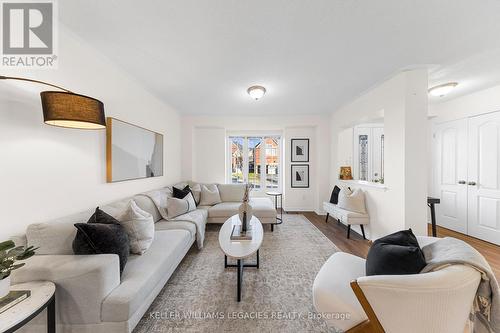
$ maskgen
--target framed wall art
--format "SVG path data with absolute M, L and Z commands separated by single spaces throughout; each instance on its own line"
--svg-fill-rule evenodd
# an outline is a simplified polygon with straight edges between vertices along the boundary
M 163 135 L 115 118 L 108 117 L 106 130 L 107 178 L 107 182 L 116 182 L 135 179 L 163 176 Z
M 291 162 L 309 162 L 309 139 L 305 138 L 301 139 L 291 139 Z
M 291 165 L 291 187 L 294 188 L 309 188 L 309 165 L 305 164 L 297 164 L 295 165 Z

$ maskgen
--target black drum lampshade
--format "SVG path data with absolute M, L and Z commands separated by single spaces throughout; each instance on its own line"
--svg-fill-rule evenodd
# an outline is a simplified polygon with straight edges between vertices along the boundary
M 45 124 L 62 127 L 84 129 L 102 129 L 106 127 L 106 123 L 104 109 L 104 104 L 100 101 L 90 97 L 69 92 L 53 91 L 45 91 L 40 93 Z

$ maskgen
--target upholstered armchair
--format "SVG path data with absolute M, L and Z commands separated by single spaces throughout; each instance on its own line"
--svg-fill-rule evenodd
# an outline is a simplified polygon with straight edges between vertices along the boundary
M 313 299 L 316 310 L 324 315 L 329 325 L 341 331 L 352 333 L 356 332 L 419 333 L 462 333 L 466 330 L 468 318 L 481 277 L 478 271 L 468 266 L 460 265 L 452 265 L 438 271 L 422 274 L 365 276 L 365 259 L 345 253 L 339 252 L 332 255 L 322 267 L 313 283 Z M 417 237 L 421 247 L 438 239 L 430 237 Z

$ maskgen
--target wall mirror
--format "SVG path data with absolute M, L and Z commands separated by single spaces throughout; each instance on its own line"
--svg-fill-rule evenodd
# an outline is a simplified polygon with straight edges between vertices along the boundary
M 339 137 L 338 160 L 341 167 L 351 167 L 353 179 L 358 180 L 379 183 L 384 183 L 384 130 L 383 123 L 367 123 L 353 126 L 345 129 L 339 133 Z
M 126 180 L 162 176 L 163 174 L 163 135 L 143 128 L 114 118 L 108 117 L 106 130 L 107 150 L 107 182 L 117 182 Z

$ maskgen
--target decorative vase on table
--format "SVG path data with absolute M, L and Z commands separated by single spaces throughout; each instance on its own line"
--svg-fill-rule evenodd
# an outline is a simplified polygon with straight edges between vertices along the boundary
M 247 184 L 245 188 L 245 192 L 244 194 L 243 201 L 239 208 L 239 218 L 242 224 L 241 231 L 242 233 L 246 232 L 249 228 L 249 223 L 253 216 L 253 211 L 252 207 L 249 203 L 249 197 L 250 185 Z
M 0 299 L 8 295 L 10 290 L 11 275 L 10 275 L 13 270 L 20 268 L 26 264 L 24 263 L 15 263 L 19 260 L 24 260 L 29 258 L 35 254 L 36 248 L 31 246 L 26 248 L 22 246 L 16 247 L 13 241 L 9 240 L 10 241 L 0 242 Z

